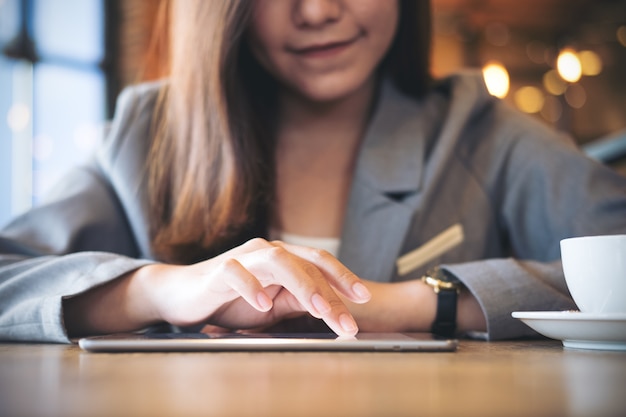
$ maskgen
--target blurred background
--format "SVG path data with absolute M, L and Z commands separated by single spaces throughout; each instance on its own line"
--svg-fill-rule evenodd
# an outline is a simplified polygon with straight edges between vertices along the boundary
M 102 138 L 115 107 L 115 99 L 123 86 L 164 76 L 159 38 L 167 35 L 167 15 L 162 0 L 0 0 L 0 225 L 37 203 L 68 168 L 85 160 Z M 433 73 L 439 77 L 467 67 L 482 69 L 489 91 L 515 107 L 572 136 L 586 153 L 626 175 L 626 0 L 433 0 L 434 30 Z

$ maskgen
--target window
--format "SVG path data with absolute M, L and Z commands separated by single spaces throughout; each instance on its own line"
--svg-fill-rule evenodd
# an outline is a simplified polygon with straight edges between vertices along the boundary
M 0 0 L 0 45 L 4 54 L 0 57 L 0 115 L 4 115 L 0 128 L 0 225 L 39 202 L 50 188 L 71 167 L 85 160 L 102 136 L 106 114 L 106 79 L 102 64 L 105 57 L 105 0 Z

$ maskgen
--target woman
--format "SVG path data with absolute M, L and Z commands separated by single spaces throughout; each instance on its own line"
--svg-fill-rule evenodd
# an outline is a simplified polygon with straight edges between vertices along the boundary
M 63 341 L 82 335 L 137 330 L 164 322 L 177 326 L 215 325 L 229 329 L 263 328 L 293 317 L 318 317 L 338 335 L 354 335 L 357 331 L 432 330 L 448 335 L 476 332 L 492 339 L 524 336 L 532 333 L 509 316 L 513 310 L 553 310 L 574 308 L 563 279 L 559 258 L 559 239 L 576 235 L 626 232 L 626 180 L 581 155 L 572 144 L 487 95 L 479 76 L 465 74 L 434 82 L 428 75 L 429 35 L 428 1 L 328 0 L 180 2 L 174 3 L 171 72 L 168 81 L 132 87 L 121 95 L 110 136 L 91 164 L 70 175 L 50 201 L 17 219 L 3 231 L 0 273 L 0 332 L 3 339 Z M 444 249 L 418 262 L 412 254 L 416 248 L 445 236 Z M 436 280 L 454 280 L 453 290 L 436 292 L 421 277 L 425 274 Z

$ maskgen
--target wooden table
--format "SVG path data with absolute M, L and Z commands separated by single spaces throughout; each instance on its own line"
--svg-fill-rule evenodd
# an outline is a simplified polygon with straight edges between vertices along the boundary
M 521 342 L 484 342 L 462 341 L 457 353 L 146 353 L 122 354 L 85 353 L 76 346 L 32 344 L 0 344 L 0 416 L 46 416 L 101 416 L 112 417 L 135 416 L 326 416 L 330 417 L 353 416 L 481 416 L 550 416 L 626 416 L 626 353 L 564 350 L 559 342 L 545 341 Z

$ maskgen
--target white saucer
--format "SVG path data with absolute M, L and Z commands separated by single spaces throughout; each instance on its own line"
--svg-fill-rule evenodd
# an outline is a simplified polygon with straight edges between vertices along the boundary
M 512 312 L 513 317 L 521 320 L 530 327 L 544 336 L 555 339 L 562 340 L 564 347 L 568 348 L 579 349 L 607 350 L 626 351 L 626 314 L 593 314 L 576 311 L 545 311 L 541 312 Z

